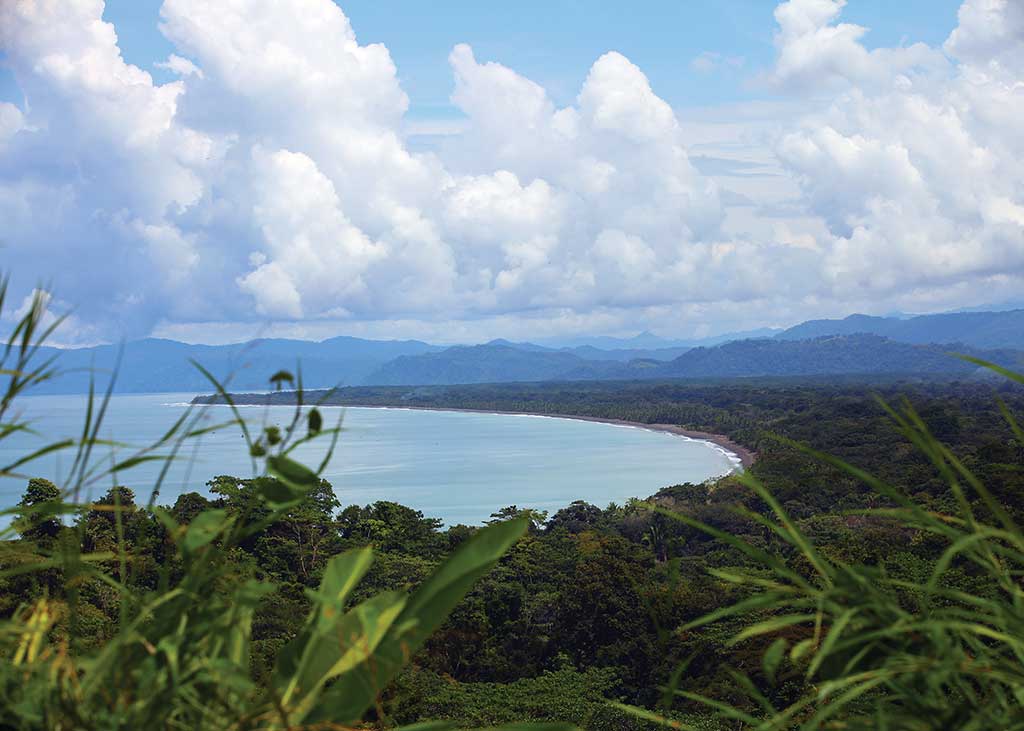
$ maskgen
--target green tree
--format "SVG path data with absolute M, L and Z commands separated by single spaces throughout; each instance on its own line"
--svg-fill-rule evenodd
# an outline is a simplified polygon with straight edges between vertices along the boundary
M 196 516 L 212 507 L 210 502 L 207 498 L 196 492 L 188 492 L 178 496 L 170 512 L 173 518 L 180 524 L 188 525 Z
M 62 527 L 60 520 L 51 513 L 52 509 L 59 508 L 62 498 L 60 489 L 51 481 L 41 478 L 31 478 L 18 505 L 22 510 L 17 516 L 17 523 L 20 534 L 27 540 L 31 540 L 42 546 L 49 546 L 59 533 Z
M 548 518 L 548 512 L 530 508 L 524 508 L 520 509 L 515 504 L 501 509 L 491 514 L 489 520 L 485 521 L 485 524 L 490 524 L 512 519 L 523 517 L 529 520 L 530 531 L 535 533 L 541 530 Z
M 425 556 L 436 556 L 444 547 L 444 541 L 439 532 L 443 522 L 438 519 L 424 517 L 423 513 L 391 501 L 379 501 L 365 507 L 349 506 L 342 510 L 338 517 L 339 529 L 343 538 L 355 545 L 372 545 L 379 550 L 387 552 L 401 550 Z

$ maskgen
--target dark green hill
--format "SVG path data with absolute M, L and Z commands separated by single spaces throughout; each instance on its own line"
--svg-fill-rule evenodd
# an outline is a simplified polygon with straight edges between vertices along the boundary
M 978 370 L 976 366 L 951 356 L 950 352 L 968 353 L 1010 366 L 1024 364 L 1024 353 L 1008 350 L 983 350 L 964 345 L 912 345 L 874 335 L 857 334 L 797 340 L 758 339 L 735 341 L 712 347 L 694 348 L 667 362 L 646 358 L 635 359 L 626 363 L 582 358 L 571 352 L 522 348 L 518 346 L 493 343 L 479 346 L 450 348 L 444 351 L 399 357 L 367 376 L 366 385 L 441 385 L 524 381 L 621 380 L 672 378 L 722 378 L 767 376 L 878 375 L 898 374 L 935 377 L 968 377 Z
M 685 378 L 825 375 L 834 374 L 859 374 L 863 375 L 908 374 L 923 376 L 969 376 L 977 370 L 977 366 L 951 356 L 951 352 L 972 354 L 1010 366 L 1019 365 L 1024 354 L 1009 350 L 985 351 L 963 345 L 916 345 L 894 341 L 877 335 L 854 334 L 820 337 L 802 340 L 757 339 L 730 342 L 713 348 L 697 348 L 689 351 L 659 369 L 659 376 Z

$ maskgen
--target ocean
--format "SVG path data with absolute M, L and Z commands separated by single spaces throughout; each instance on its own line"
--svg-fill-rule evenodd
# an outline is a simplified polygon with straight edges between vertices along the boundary
M 553 512 L 577 499 L 603 507 L 635 497 L 647 497 L 666 485 L 700 481 L 727 473 L 738 465 L 737 458 L 716 445 L 671 434 L 626 426 L 539 416 L 353 407 L 322 409 L 326 428 L 343 416 L 343 433 L 323 476 L 332 483 L 343 505 L 388 500 L 402 503 L 451 524 L 478 524 L 502 507 L 514 505 Z M 128 394 L 113 396 L 99 436 L 120 444 L 95 448 L 93 463 L 112 465 L 131 456 L 135 450 L 160 438 L 184 411 L 194 394 Z M 156 503 L 170 506 L 179 494 L 192 491 L 206 492 L 205 482 L 216 475 L 252 476 L 252 464 L 238 426 L 220 428 L 188 443 L 168 472 Z M 85 396 L 25 396 L 16 407 L 48 441 L 80 435 L 86 404 Z M 151 461 L 118 473 L 116 482 L 134 489 L 139 502 L 147 501 L 162 465 Z M 71 452 L 50 455 L 22 469 L 30 475 L 61 481 L 71 465 Z M 0 441 L 0 463 L 7 464 L 47 442 L 37 436 L 21 434 Z M 263 424 L 287 425 L 293 411 L 290 407 L 248 407 L 241 410 L 247 422 L 257 429 Z M 0 481 L 0 507 L 8 507 L 19 501 L 26 480 L 4 479 Z M 328 439 L 301 446 L 294 454 L 298 460 L 315 467 L 326 453 Z M 212 425 L 231 419 L 227 406 L 208 407 L 203 422 Z M 85 499 L 96 498 L 113 484 L 109 475 L 91 485 Z

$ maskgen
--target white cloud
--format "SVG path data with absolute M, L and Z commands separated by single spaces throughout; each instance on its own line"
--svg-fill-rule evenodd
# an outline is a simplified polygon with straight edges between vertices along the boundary
M 50 279 L 63 299 L 79 304 L 79 326 L 91 334 L 193 333 L 193 322 L 239 329 L 266 319 L 288 321 L 294 332 L 330 327 L 375 333 L 391 321 L 456 336 L 504 327 L 502 334 L 554 333 L 551 329 L 657 327 L 682 331 L 685 316 L 749 326 L 809 308 L 816 312 L 964 299 L 1019 287 L 1024 265 L 1024 203 L 1018 181 L 1024 178 L 1024 71 L 1022 6 L 1009 0 L 967 0 L 945 47 L 866 48 L 863 27 L 840 22 L 843 0 L 790 0 L 777 6 L 776 63 L 766 78 L 790 100 L 717 110 L 714 121 L 698 109 L 678 114 L 655 92 L 643 71 L 618 52 L 597 58 L 573 102 L 560 107 L 539 84 L 458 44 L 450 53 L 454 102 L 465 118 L 430 124 L 406 119 L 409 102 L 387 47 L 361 43 L 342 9 L 329 0 L 164 0 L 161 28 L 176 50 L 160 65 L 178 76 L 164 85 L 123 59 L 100 0 L 13 0 L 0 4 L 0 40 L 26 104 L 0 103 L 0 217 L 5 223 L 5 259 L 19 277 Z M 698 71 L 741 67 L 744 60 L 707 51 L 690 64 Z M 416 134 L 440 137 L 436 152 L 415 152 L 408 139 Z
M 189 60 L 175 54 L 170 54 L 166 61 L 156 63 L 155 67 L 167 70 L 182 76 L 194 75 L 200 78 L 204 76 L 202 70 Z
M 777 15 L 791 27 L 781 35 L 800 46 L 807 33 L 846 35 L 841 43 L 809 50 L 806 68 L 827 68 L 851 82 L 851 88 L 836 98 L 825 112 L 805 118 L 800 129 L 783 136 L 777 148 L 780 159 L 799 179 L 808 208 L 828 224 L 824 270 L 839 294 L 865 289 L 883 294 L 926 287 L 942 287 L 957 282 L 979 282 L 1001 273 L 1020 275 L 1024 268 L 1024 221 L 1016 215 L 1023 200 L 1019 182 L 1024 174 L 1024 141 L 1014 118 L 1024 111 L 1024 32 L 1019 5 L 995 0 L 968 0 L 960 10 L 960 25 L 951 35 L 945 49 L 956 56 L 952 72 L 936 69 L 905 75 L 891 57 L 860 47 L 858 34 L 833 23 L 842 2 L 796 0 L 780 7 Z M 864 72 L 878 58 L 889 59 L 872 73 Z M 787 47 L 780 48 L 780 67 L 789 56 Z M 807 12 L 803 26 L 796 15 L 798 7 Z M 879 83 L 882 73 L 890 74 L 891 84 Z M 835 54 L 837 45 L 845 49 L 842 59 Z
M 770 79 L 778 86 L 800 89 L 830 87 L 847 84 L 864 85 L 884 84 L 898 74 L 921 68 L 941 67 L 944 63 L 941 53 L 920 42 L 907 47 L 869 50 L 860 42 L 869 29 L 853 24 L 836 22 L 847 0 L 789 0 L 776 7 L 775 18 L 779 26 L 775 39 L 778 56 Z
M 307 155 L 281 150 L 270 153 L 257 146 L 253 151 L 252 173 L 255 196 L 252 214 L 263 235 L 266 251 L 259 252 L 257 268 L 238 279 L 239 287 L 255 299 L 259 313 L 269 316 L 300 319 L 306 311 L 314 315 L 363 296 L 367 288 L 362 276 L 371 264 L 387 255 L 385 247 L 371 240 L 350 222 L 343 212 L 333 184 Z
M 958 11 L 958 27 L 952 32 L 944 46 L 947 52 L 964 62 L 983 69 L 997 70 L 1018 76 L 1024 62 L 1024 6 L 1016 0 L 966 0 Z

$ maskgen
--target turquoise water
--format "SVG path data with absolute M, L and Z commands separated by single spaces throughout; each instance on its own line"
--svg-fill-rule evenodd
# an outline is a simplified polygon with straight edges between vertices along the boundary
M 661 432 L 592 422 L 534 416 L 348 407 L 323 409 L 326 426 L 344 412 L 344 432 L 324 475 L 333 484 L 343 504 L 393 500 L 450 523 L 479 523 L 507 504 L 553 511 L 579 499 L 601 506 L 650 495 L 662 487 L 683 482 L 698 482 L 733 470 L 737 459 L 715 445 Z M 157 502 L 168 505 L 182 492 L 205 491 L 205 481 L 218 474 L 252 476 L 252 467 L 238 426 L 221 428 L 194 441 L 170 470 Z M 139 447 L 159 439 L 182 413 L 193 394 L 148 394 L 114 396 L 100 435 Z M 86 409 L 84 396 L 36 396 L 20 400 L 21 413 L 50 438 L 77 436 Z M 161 465 L 149 463 L 118 473 L 118 482 L 132 488 L 141 502 L 147 499 Z M 242 413 L 250 424 L 286 424 L 294 410 L 288 407 L 248 407 Z M 0 463 L 5 464 L 45 443 L 38 438 L 21 435 L 0 441 Z M 70 466 L 70 453 L 40 460 L 29 472 L 59 481 Z M 0 480 L 0 507 L 14 505 L 24 490 L 24 480 Z M 317 465 L 325 453 L 327 442 L 306 444 L 295 453 L 306 464 Z M 101 448 L 93 458 L 111 464 L 131 456 L 131 448 Z M 203 417 L 209 425 L 231 418 L 225 407 L 209 407 Z M 92 498 L 104 492 L 112 483 L 110 477 L 91 487 Z

